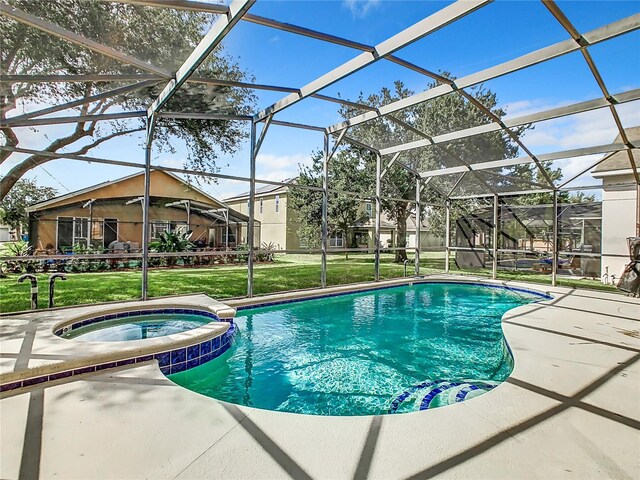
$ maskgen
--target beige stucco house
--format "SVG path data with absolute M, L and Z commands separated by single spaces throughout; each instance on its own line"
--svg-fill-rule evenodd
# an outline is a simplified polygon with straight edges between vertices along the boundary
M 255 190 L 255 202 L 254 217 L 256 221 L 260 222 L 260 243 L 272 244 L 275 250 L 295 250 L 300 248 L 300 243 L 297 233 L 300 224 L 297 220 L 295 212 L 290 206 L 288 200 L 288 187 L 268 185 Z M 248 218 L 249 210 L 249 192 L 243 194 L 224 199 L 226 205 Z
M 636 236 L 638 231 L 639 194 L 627 152 L 622 151 L 615 154 L 597 166 L 592 172 L 592 176 L 597 179 L 601 179 L 603 183 L 602 204 L 602 277 L 608 272 L 609 280 L 612 274 L 619 278 L 628 262 L 627 238 Z M 640 126 L 626 129 L 629 140 L 637 144 L 640 140 Z M 640 151 L 632 150 L 636 165 L 640 166 Z M 621 143 L 622 139 L 618 135 L 614 143 Z
M 267 244 L 271 243 L 277 250 L 294 250 L 303 249 L 308 247 L 301 243 L 299 234 L 300 224 L 295 211 L 289 201 L 289 185 L 281 186 L 268 185 L 256 189 L 254 213 L 256 220 L 260 222 L 260 237 L 262 242 Z M 361 202 L 359 219 L 353 227 L 353 238 L 357 247 L 372 249 L 374 245 L 375 233 L 372 202 Z M 231 208 L 243 214 L 248 216 L 249 198 L 249 192 L 225 199 L 224 202 Z M 381 219 L 381 243 L 384 247 L 392 246 L 396 226 L 383 215 Z M 339 234 L 330 235 L 329 242 L 329 248 L 351 248 L 343 234 Z M 296 179 L 287 179 L 283 183 L 293 184 Z
M 142 198 L 144 194 L 144 173 L 142 172 L 116 180 L 106 182 L 29 206 L 29 241 L 35 250 L 67 252 L 78 246 L 90 246 L 100 249 L 107 249 L 114 242 L 128 243 L 131 250 L 139 249 L 142 242 L 142 225 L 143 217 Z M 223 202 L 212 197 L 175 175 L 164 171 L 152 170 L 150 185 L 150 217 L 151 239 L 157 238 L 163 231 L 192 231 L 191 239 L 197 246 L 221 249 L 235 247 L 237 243 L 243 243 L 248 217 L 234 210 Z

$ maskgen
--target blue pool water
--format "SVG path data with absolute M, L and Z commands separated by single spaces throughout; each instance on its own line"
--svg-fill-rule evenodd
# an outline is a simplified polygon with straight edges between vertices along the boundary
M 151 315 L 138 315 L 115 319 L 102 321 L 79 327 L 61 334 L 62 338 L 75 339 L 90 342 L 103 342 L 126 341 L 166 336 L 200 327 L 212 321 L 210 317 L 194 314 L 176 314 L 155 313 Z
M 234 344 L 224 355 L 198 367 L 169 376 L 173 381 L 189 389 L 220 400 L 264 409 L 317 415 L 360 415 L 398 413 L 436 407 L 468 399 L 490 390 L 507 377 L 512 369 L 512 361 L 503 338 L 500 322 L 502 315 L 509 309 L 546 298 L 531 292 L 466 284 L 425 283 L 239 311 L 235 320 L 238 328 Z

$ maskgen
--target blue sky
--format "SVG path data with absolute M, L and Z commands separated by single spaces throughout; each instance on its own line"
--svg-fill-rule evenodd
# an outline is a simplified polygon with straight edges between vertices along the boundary
M 447 71 L 458 77 L 473 73 L 567 38 L 567 34 L 539 1 L 497 1 L 397 52 L 397 56 L 434 71 Z M 377 44 L 445 6 L 450 2 L 364 0 L 308 1 L 262 1 L 252 6 L 252 13 L 369 44 Z M 300 87 L 359 54 L 356 50 L 334 45 L 245 22 L 241 23 L 225 40 L 225 47 L 259 83 Z M 496 92 L 508 115 L 515 116 L 598 97 L 602 95 L 580 54 L 574 53 L 489 82 L 484 85 Z M 610 114 L 605 109 L 539 124 L 522 138 L 535 154 L 612 142 L 617 132 Z M 273 126 L 258 157 L 258 178 L 281 180 L 295 175 L 299 163 L 306 163 L 311 152 L 322 147 L 322 133 Z M 640 87 L 640 32 L 635 32 L 591 48 L 592 55 L 612 93 Z M 408 88 L 418 92 L 425 89 L 430 79 L 387 61 L 380 62 L 325 89 L 320 93 L 354 99 L 359 93 L 374 93 L 384 86 L 392 86 L 394 80 L 402 80 Z M 58 160 L 30 172 L 40 183 L 53 186 L 64 192 L 132 173 L 131 169 Z M 560 1 L 559 5 L 578 29 L 583 32 L 639 12 L 640 3 L 636 1 Z M 310 99 L 290 108 L 278 115 L 278 119 L 325 126 L 338 122 L 337 105 Z M 92 151 L 92 155 L 121 160 L 143 162 L 143 152 L 139 146 L 140 136 L 112 141 Z M 20 128 L 23 148 L 39 148 L 68 127 L 41 127 L 38 132 Z M 223 173 L 248 176 L 248 148 L 231 158 L 222 159 L 220 165 Z M 246 185 L 238 182 L 222 182 L 204 188 L 215 196 L 222 197 L 246 190 Z M 618 107 L 626 127 L 640 125 L 640 101 Z M 185 156 L 184 149 L 179 145 L 175 155 L 157 154 L 154 163 L 180 167 Z M 597 157 L 558 161 L 565 170 L 567 179 Z M 258 108 L 264 108 L 287 94 L 258 91 Z

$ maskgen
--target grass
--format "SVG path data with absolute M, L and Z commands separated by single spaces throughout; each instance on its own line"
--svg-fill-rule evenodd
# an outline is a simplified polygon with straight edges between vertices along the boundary
M 247 267 L 242 265 L 231 265 L 202 268 L 151 269 L 149 275 L 149 295 L 153 297 L 203 292 L 217 299 L 245 296 L 247 287 Z M 108 272 L 69 274 L 67 281 L 56 281 L 56 306 L 66 306 L 138 299 L 140 295 L 141 271 Z M 320 287 L 320 255 L 279 255 L 274 263 L 256 265 L 254 271 L 254 293 L 258 295 L 290 290 Z M 328 259 L 327 282 L 330 286 L 374 280 L 374 257 L 368 254 L 350 254 L 348 261 L 341 255 L 330 255 Z M 0 280 L 0 313 L 26 310 L 30 308 L 29 283 L 17 284 L 18 274 Z M 550 275 L 520 271 L 499 270 L 499 279 L 526 281 L 551 285 Z M 440 253 L 421 253 L 421 274 L 444 273 L 444 255 Z M 381 258 L 380 275 L 382 279 L 398 278 L 404 276 L 404 265 L 394 263 L 392 254 L 383 254 Z M 582 280 L 558 277 L 558 285 L 576 288 L 589 288 L 615 292 L 615 287 L 601 284 L 598 280 Z M 40 289 L 39 308 L 46 308 L 48 300 L 48 274 L 37 274 Z M 491 269 L 454 270 L 456 264 L 452 261 L 452 273 L 467 275 L 491 276 Z M 413 272 L 413 259 L 410 258 L 409 275 Z

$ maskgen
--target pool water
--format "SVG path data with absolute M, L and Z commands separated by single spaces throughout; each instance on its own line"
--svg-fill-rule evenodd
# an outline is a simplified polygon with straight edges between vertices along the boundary
M 512 361 L 503 338 L 500 321 L 506 311 L 518 306 L 547 298 L 532 292 L 467 284 L 424 283 L 238 311 L 235 321 L 238 328 L 234 345 L 222 356 L 198 367 L 170 376 L 171 380 L 189 389 L 223 401 L 269 410 L 320 415 L 364 415 L 406 412 L 445 405 L 468 399 L 490 390 L 506 378 L 512 370 Z
M 209 317 L 193 314 L 171 314 L 155 313 L 151 315 L 136 315 L 110 320 L 100 321 L 64 332 L 60 335 L 64 338 L 90 342 L 109 342 L 137 340 L 164 336 L 182 332 L 200 327 L 212 321 Z

